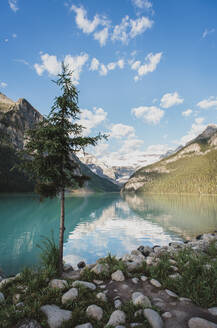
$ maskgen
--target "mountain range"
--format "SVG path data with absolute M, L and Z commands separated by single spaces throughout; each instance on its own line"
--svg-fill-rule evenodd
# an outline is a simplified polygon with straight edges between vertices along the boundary
M 36 124 L 44 117 L 26 100 L 22 98 L 15 102 L 4 95 L 5 94 L 0 93 L 0 192 L 11 192 L 34 191 L 34 183 L 29 181 L 29 179 L 21 172 L 16 169 L 12 170 L 15 164 L 19 164 L 19 160 L 16 151 L 23 148 L 25 141 L 24 135 L 27 130 L 32 128 Z M 82 173 L 90 177 L 90 180 L 85 183 L 84 191 L 107 192 L 105 191 L 113 192 L 117 192 L 121 189 L 119 186 L 106 178 L 98 175 L 91 171 L 88 166 L 84 164 L 77 158 Z
M 203 132 L 194 139 L 187 143 L 184 147 L 180 147 L 173 153 L 168 155 L 156 163 L 143 167 L 136 171 L 122 188 L 122 192 L 135 192 L 158 193 L 176 193 L 217 194 L 217 125 L 209 124 Z

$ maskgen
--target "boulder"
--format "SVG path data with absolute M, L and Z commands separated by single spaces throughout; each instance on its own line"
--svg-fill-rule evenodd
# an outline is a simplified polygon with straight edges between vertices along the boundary
M 134 292 L 132 295 L 132 301 L 134 305 L 140 305 L 146 307 L 151 307 L 151 303 L 148 297 L 144 295 L 140 292 Z
M 78 292 L 77 288 L 73 288 L 69 289 L 66 293 L 63 294 L 62 299 L 62 303 L 64 304 L 70 301 L 74 301 L 78 296 Z
M 162 320 L 159 314 L 155 311 L 151 309 L 145 309 L 144 311 L 144 315 L 146 319 L 147 319 L 149 323 L 152 328 L 163 328 L 164 325 Z
M 96 305 L 92 305 L 88 306 L 88 307 L 86 311 L 86 313 L 88 317 L 96 320 L 99 321 L 101 320 L 103 316 L 103 312 L 102 308 Z
M 85 267 L 86 265 L 87 264 L 83 261 L 80 261 L 77 265 L 78 268 L 81 269 Z
M 68 265 L 67 263 L 63 265 L 63 271 L 66 272 L 73 271 L 73 267 L 69 264 Z
M 178 298 L 178 295 L 175 293 L 167 289 L 165 289 L 165 291 L 169 296 L 174 298 Z
M 52 288 L 61 289 L 65 289 L 68 285 L 66 280 L 56 279 L 52 279 L 49 283 L 49 287 Z
M 147 246 L 139 246 L 137 250 L 141 252 L 143 256 L 144 255 L 146 258 L 152 251 L 151 247 Z
M 72 285 L 73 287 L 77 287 L 81 286 L 94 290 L 96 289 L 96 285 L 92 283 L 89 282 L 76 280 L 77 281 L 74 281 Z
M 124 324 L 126 320 L 126 315 L 123 311 L 117 310 L 115 311 L 111 314 L 111 315 L 109 320 L 107 324 L 107 326 L 116 326 L 120 324 Z
M 191 328 L 217 328 L 217 324 L 214 323 L 202 318 L 196 317 L 192 318 L 188 321 L 188 327 Z
M 115 271 L 113 274 L 112 272 L 111 278 L 112 280 L 117 281 L 124 281 L 125 279 L 123 272 L 120 270 Z
M 45 305 L 40 308 L 43 313 L 47 316 L 47 321 L 50 328 L 60 328 L 63 323 L 64 322 L 70 320 L 72 315 L 72 312 L 67 310 L 63 310 L 58 307 L 59 306 L 53 305 Z

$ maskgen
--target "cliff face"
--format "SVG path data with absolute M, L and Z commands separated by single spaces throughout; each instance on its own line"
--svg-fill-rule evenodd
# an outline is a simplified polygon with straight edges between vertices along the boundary
M 8 135 L 12 144 L 16 147 L 14 148 L 22 149 L 24 144 L 24 135 L 25 131 L 33 127 L 38 122 L 44 118 L 28 101 L 24 99 L 20 99 L 16 102 L 14 102 L 1 93 L 0 95 L 0 128 L 1 132 Z
M 121 192 L 137 192 L 160 193 L 196 193 L 217 194 L 217 187 L 216 189 L 217 182 L 217 126 L 212 124 L 213 125 L 208 125 L 204 132 L 173 154 L 151 165 L 142 168 L 135 172 L 124 186 Z

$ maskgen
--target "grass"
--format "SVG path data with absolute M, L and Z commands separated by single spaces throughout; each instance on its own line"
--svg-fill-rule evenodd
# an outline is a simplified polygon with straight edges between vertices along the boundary
M 173 258 L 176 262 L 176 265 L 182 277 L 176 279 L 172 279 L 168 276 L 171 274 L 171 265 L 169 262 L 169 256 L 165 255 L 161 256 L 160 261 L 157 266 L 150 267 L 149 272 L 150 276 L 159 280 L 162 284 L 163 288 L 167 288 L 170 289 L 176 293 L 181 297 L 186 297 L 191 299 L 196 304 L 206 308 L 216 306 L 217 294 L 217 261 L 212 260 L 216 259 L 217 251 L 217 243 L 212 241 L 205 253 L 196 253 L 191 249 L 182 249 L 173 254 Z M 209 268 L 205 265 L 211 266 Z

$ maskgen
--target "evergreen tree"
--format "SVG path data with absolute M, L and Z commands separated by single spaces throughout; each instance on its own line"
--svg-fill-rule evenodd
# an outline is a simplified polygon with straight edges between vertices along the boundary
M 61 95 L 55 98 L 50 114 L 39 123 L 32 129 L 27 132 L 26 144 L 22 153 L 22 167 L 36 182 L 36 192 L 42 197 L 53 197 L 60 194 L 61 202 L 60 227 L 59 236 L 59 272 L 61 275 L 63 268 L 63 246 L 65 209 L 64 202 L 66 188 L 72 188 L 82 186 L 84 182 L 88 178 L 80 173 L 78 161 L 76 160 L 75 153 L 83 149 L 89 145 L 95 146 L 99 140 L 107 136 L 99 134 L 95 137 L 84 137 L 82 134 L 84 127 L 75 122 L 79 119 L 80 110 L 78 106 L 78 93 L 76 87 L 71 83 L 72 72 L 62 63 L 62 72 L 58 75 L 58 79 L 54 81 L 61 89 Z

